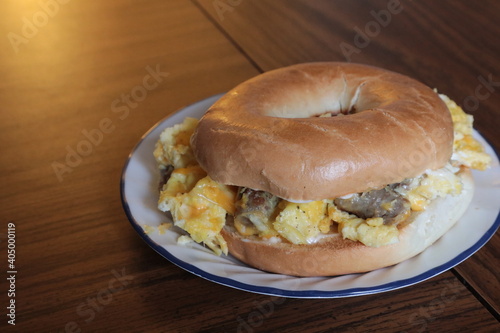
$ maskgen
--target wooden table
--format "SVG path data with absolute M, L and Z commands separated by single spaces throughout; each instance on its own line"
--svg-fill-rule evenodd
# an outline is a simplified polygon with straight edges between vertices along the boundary
M 353 1 L 147 0 L 73 1 L 63 0 L 20 1 L 1 1 L 0 77 L 1 205 L 1 331 L 34 332 L 281 332 L 448 331 L 500 331 L 500 237 L 497 232 L 483 248 L 459 266 L 417 285 L 381 294 L 337 299 L 283 299 L 231 289 L 192 275 L 156 254 L 132 229 L 121 206 L 119 185 L 121 171 L 128 154 L 144 133 L 159 120 L 186 105 L 227 90 L 243 80 L 273 68 L 308 61 L 350 61 L 370 64 L 407 74 L 450 96 L 475 116 L 475 126 L 496 149 L 500 149 L 500 104 L 499 29 L 500 1 Z M 15 234 L 15 266 L 9 270 L 7 248 L 9 234 Z M 10 300 L 15 300 L 15 326 L 9 325 L 8 308 Z M 11 287 L 8 271 L 15 270 L 15 295 L 6 296 Z

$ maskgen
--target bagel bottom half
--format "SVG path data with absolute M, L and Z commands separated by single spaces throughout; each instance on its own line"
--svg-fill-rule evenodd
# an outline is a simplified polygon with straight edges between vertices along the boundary
M 435 242 L 451 228 L 465 212 L 472 199 L 474 188 L 473 178 L 469 169 L 462 169 L 459 174 L 463 184 L 462 192 L 458 195 L 450 195 L 439 198 L 430 203 L 424 211 L 411 213 L 409 223 L 400 229 L 399 243 L 375 248 L 343 238 L 338 234 L 324 237 L 315 244 L 299 245 L 283 242 L 274 243 L 245 237 L 236 232 L 229 220 L 221 233 L 228 245 L 229 253 L 241 261 L 256 268 L 270 272 L 298 276 L 330 276 L 371 271 L 396 264 L 412 257 L 420 253 Z

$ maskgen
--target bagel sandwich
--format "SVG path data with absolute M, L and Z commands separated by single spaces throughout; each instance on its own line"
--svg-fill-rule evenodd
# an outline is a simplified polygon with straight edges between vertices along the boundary
M 171 215 L 175 225 L 187 232 L 191 239 L 208 247 L 217 255 L 231 255 L 251 266 L 265 271 L 296 276 L 328 276 L 365 272 L 399 263 L 420 253 L 447 232 L 465 212 L 472 198 L 474 186 L 470 168 L 484 170 L 490 165 L 490 158 L 472 135 L 472 116 L 466 114 L 456 103 L 419 82 L 403 75 L 366 65 L 328 62 L 300 64 L 267 72 L 240 84 L 220 98 L 200 119 L 186 118 L 184 122 L 163 130 L 153 152 L 161 173 L 158 209 Z

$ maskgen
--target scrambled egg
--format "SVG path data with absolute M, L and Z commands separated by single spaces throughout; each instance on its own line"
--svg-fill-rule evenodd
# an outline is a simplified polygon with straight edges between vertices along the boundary
M 304 244 L 311 243 L 314 238 L 321 232 L 326 233 L 330 231 L 331 222 L 327 215 L 327 200 L 296 204 L 283 199 L 278 206 L 280 211 L 273 225 L 274 229 L 283 237 L 295 244 Z
M 216 196 L 225 195 L 223 185 L 218 184 L 208 177 L 204 177 L 198 181 L 192 190 L 186 193 L 179 193 L 174 197 L 169 199 L 171 210 L 175 225 L 188 232 L 193 240 L 199 243 L 202 242 L 217 253 L 227 253 L 227 245 L 220 233 L 225 224 L 226 218 L 226 210 L 216 201 L 211 199 L 211 194 L 216 193 Z M 230 200 L 234 201 L 234 194 L 230 194 Z
M 448 163 L 444 168 L 436 170 L 429 170 L 420 177 L 419 182 L 420 182 L 419 186 L 413 188 L 406 194 L 406 198 L 410 201 L 412 211 L 420 211 L 425 210 L 427 206 L 430 202 L 438 197 L 445 196 L 449 194 L 454 195 L 458 195 L 462 189 L 462 184 L 459 177 L 455 174 L 460 170 Z
M 159 141 L 156 144 L 153 154 L 160 168 L 165 168 L 169 165 L 173 165 L 174 168 L 181 168 L 193 165 L 198 165 L 190 146 L 190 138 L 194 131 L 198 123 L 197 119 L 187 117 L 182 124 L 177 124 L 172 127 L 166 129 L 161 133 Z
M 170 177 L 160 192 L 158 207 L 163 212 L 171 211 L 175 225 L 188 232 L 191 238 L 198 243 L 203 243 L 213 250 L 217 254 L 223 253 L 227 254 L 227 245 L 220 232 L 225 223 L 227 213 L 234 213 L 235 190 L 231 188 L 215 182 L 207 176 L 205 171 L 199 167 L 195 159 L 189 143 L 190 138 L 198 121 L 192 118 L 187 118 L 183 123 L 167 129 L 162 133 L 154 151 L 154 155 L 160 168 L 165 168 L 169 165 L 173 165 L 174 169 Z M 185 238 L 180 238 L 179 242 L 185 244 Z
M 473 116 L 465 113 L 456 103 L 444 95 L 440 94 L 440 98 L 444 101 L 451 113 L 454 126 L 454 142 L 453 146 L 454 150 L 452 158 L 452 161 L 459 165 L 461 164 L 473 169 L 484 170 L 488 168 L 491 162 L 491 157 L 485 153 L 482 145 L 472 137 L 473 129 Z
M 363 219 L 356 216 L 340 210 L 332 203 L 328 208 L 328 216 L 334 221 L 339 224 L 338 229 L 343 237 L 355 241 L 359 241 L 368 246 L 375 247 L 397 243 L 399 233 L 396 225 L 383 225 L 383 217 Z
M 172 224 L 170 223 L 162 223 L 157 227 L 150 226 L 146 224 L 142 225 L 142 227 L 144 231 L 145 234 L 149 235 L 154 233 L 155 232 L 156 232 L 161 235 L 165 234 L 166 231 L 172 227 Z
M 166 169 L 169 164 L 175 168 L 161 191 L 158 203 L 159 210 L 172 212 L 174 224 L 188 232 L 193 241 L 205 244 L 217 254 L 227 253 L 227 245 L 220 232 L 224 226 L 227 214 L 234 215 L 236 195 L 235 188 L 214 182 L 197 163 L 189 143 L 198 121 L 192 118 L 186 118 L 184 122 L 167 129 L 162 133 L 154 151 L 154 155 L 161 169 Z M 327 234 L 337 230 L 345 238 L 361 242 L 368 246 L 376 247 L 398 242 L 399 232 L 397 226 L 384 225 L 382 218 L 373 218 L 363 219 L 338 209 L 332 199 L 297 204 L 283 200 L 277 206 L 274 219 L 251 228 L 252 233 L 264 238 L 281 239 L 296 244 L 314 243 L 323 234 Z M 454 152 L 450 163 L 440 170 L 428 170 L 421 176 L 412 180 L 409 191 L 403 193 L 410 202 L 412 211 L 422 211 L 435 198 L 449 194 L 454 195 L 460 193 L 462 185 L 456 173 L 461 165 L 481 170 L 487 169 L 492 159 L 484 152 L 482 145 L 472 137 L 472 116 L 465 114 L 461 108 L 444 95 L 439 95 L 450 110 L 454 125 Z M 182 244 L 188 243 L 186 236 L 181 236 L 178 241 Z

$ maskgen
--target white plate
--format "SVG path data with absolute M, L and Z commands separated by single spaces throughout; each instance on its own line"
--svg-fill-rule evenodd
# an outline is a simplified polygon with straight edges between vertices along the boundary
M 217 95 L 196 103 L 159 122 L 146 133 L 131 153 L 124 167 L 121 180 L 121 196 L 124 209 L 132 225 L 142 238 L 155 250 L 171 262 L 196 275 L 217 283 L 246 291 L 270 295 L 300 298 L 336 298 L 370 294 L 393 290 L 421 282 L 445 271 L 459 264 L 481 248 L 492 236 L 500 225 L 500 169 L 497 155 L 490 145 L 476 132 L 476 138 L 480 140 L 494 160 L 492 168 L 486 171 L 473 173 L 476 185 L 476 190 L 471 206 L 457 224 L 444 236 L 420 255 L 393 266 L 362 274 L 355 274 L 332 277 L 301 278 L 264 272 L 250 267 L 230 256 L 217 256 L 201 245 L 194 243 L 178 246 L 177 239 L 183 232 L 174 227 L 161 234 L 156 229 L 161 223 L 168 222 L 167 217 L 157 209 L 157 191 L 159 179 L 158 170 L 153 155 L 154 145 L 163 129 L 182 122 L 186 116 L 199 118 L 221 95 Z M 144 231 L 144 225 L 152 227 L 155 231 L 146 235 Z

